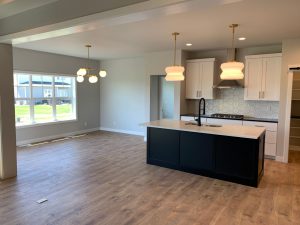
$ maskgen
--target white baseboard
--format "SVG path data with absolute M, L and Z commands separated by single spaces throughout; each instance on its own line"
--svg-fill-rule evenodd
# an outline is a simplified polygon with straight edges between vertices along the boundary
M 82 130 L 73 132 L 65 133 L 57 135 L 46 136 L 44 137 L 39 138 L 29 139 L 22 141 L 18 141 L 17 140 L 16 145 L 19 146 L 25 145 L 33 143 L 46 141 L 49 140 L 61 138 L 70 136 L 82 134 L 91 132 L 100 130 L 99 129 L 98 127 L 96 128 L 94 128 Z
M 103 127 L 100 127 L 99 130 L 112 132 L 121 133 L 136 135 L 140 136 L 144 136 L 144 132 L 140 132 L 127 130 L 115 129 Z

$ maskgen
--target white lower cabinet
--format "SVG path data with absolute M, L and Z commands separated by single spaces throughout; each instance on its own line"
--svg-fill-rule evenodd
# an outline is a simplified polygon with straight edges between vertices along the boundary
M 266 128 L 265 145 L 265 155 L 269 156 L 276 157 L 277 136 L 277 123 L 260 122 L 252 121 L 243 121 L 243 125 L 246 126 L 251 126 L 264 127 Z

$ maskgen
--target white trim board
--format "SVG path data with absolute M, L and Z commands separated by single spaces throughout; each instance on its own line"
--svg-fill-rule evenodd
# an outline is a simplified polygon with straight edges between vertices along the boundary
M 29 144 L 33 143 L 46 141 L 50 140 L 55 139 L 66 137 L 76 135 L 87 133 L 97 131 L 99 130 L 98 127 L 96 128 L 87 129 L 73 132 L 59 134 L 57 135 L 46 136 L 41 138 L 38 138 L 30 139 L 22 141 L 18 141 L 16 142 L 17 146 L 20 146 Z
M 133 135 L 144 136 L 144 132 L 140 132 L 127 130 L 117 129 L 102 127 L 100 127 L 99 130 L 113 132 L 120 133 L 129 134 Z

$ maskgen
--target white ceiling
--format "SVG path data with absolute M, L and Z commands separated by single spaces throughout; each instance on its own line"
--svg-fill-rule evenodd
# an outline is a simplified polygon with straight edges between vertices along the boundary
M 58 0 L 0 0 L 0 19 L 6 17 L 14 15 L 25 11 L 39 7 L 56 1 Z
M 230 47 L 231 32 L 227 26 L 232 23 L 237 23 L 241 25 L 236 32 L 236 37 L 243 36 L 247 37 L 247 40 L 242 42 L 237 41 L 237 47 L 255 46 L 281 43 L 283 39 L 300 37 L 300 15 L 299 11 L 300 5 L 300 0 L 243 0 L 243 1 L 201 9 L 201 5 L 188 10 L 188 11 L 170 15 L 161 15 L 145 20 L 118 25 L 106 26 L 107 27 L 100 26 L 94 30 L 53 38 L 20 44 L 14 45 L 17 47 L 68 55 L 82 57 L 86 57 L 86 51 L 84 47 L 86 43 L 92 44 L 91 54 L 92 58 L 99 59 L 103 59 L 129 57 L 135 57 L 147 52 L 169 50 L 173 48 L 172 32 L 177 31 L 181 33 L 178 39 L 178 47 L 183 49 L 192 50 L 217 49 Z M 192 47 L 185 47 L 186 42 L 194 43 Z

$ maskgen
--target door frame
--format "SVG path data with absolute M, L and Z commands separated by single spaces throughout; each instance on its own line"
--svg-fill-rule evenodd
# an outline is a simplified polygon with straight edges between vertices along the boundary
M 289 65 L 288 68 L 288 73 L 287 92 L 287 96 L 286 101 L 287 99 L 286 106 L 285 116 L 284 137 L 284 146 L 283 157 L 282 161 L 286 163 L 288 163 L 289 147 L 290 130 L 291 112 L 292 94 L 292 90 L 293 82 L 294 72 L 300 72 L 300 70 L 293 70 L 290 68 L 300 67 L 300 65 Z

